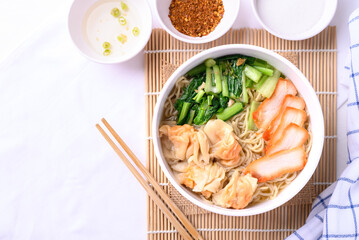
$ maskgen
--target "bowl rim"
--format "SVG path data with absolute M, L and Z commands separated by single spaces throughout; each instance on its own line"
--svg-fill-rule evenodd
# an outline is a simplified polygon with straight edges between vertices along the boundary
M 70 29 L 71 29 L 72 21 L 70 20 L 75 3 L 80 0 L 73 0 L 67 14 L 67 31 L 71 39 L 72 44 L 73 44 L 80 54 L 86 58 L 94 62 L 104 64 L 113 64 L 122 63 L 127 61 L 133 58 L 144 49 L 148 42 L 152 33 L 153 24 L 152 17 L 152 12 L 149 4 L 147 0 L 139 0 L 143 2 L 144 2 L 145 5 L 148 13 L 149 13 L 149 21 L 145 21 L 149 23 L 150 30 L 149 30 L 147 35 L 143 36 L 144 42 L 143 40 L 143 44 L 141 44 L 135 47 L 126 57 L 119 59 L 115 59 L 115 58 L 111 61 L 101 61 L 100 59 L 92 57 L 93 56 L 88 55 L 83 51 L 80 48 L 76 43 L 74 39 L 73 35 Z M 90 6 L 90 7 L 97 2 L 102 1 L 100 0 L 95 0 Z M 88 11 L 88 9 L 85 10 Z
M 316 94 L 308 80 L 298 68 L 288 60 L 276 53 L 270 50 L 252 45 L 242 44 L 229 44 L 208 49 L 190 58 L 179 67 L 178 67 L 165 84 L 160 93 L 154 110 L 152 126 L 152 137 L 155 153 L 162 170 L 170 182 L 182 196 L 194 204 L 211 212 L 223 215 L 234 216 L 250 216 L 260 214 L 274 209 L 284 204 L 294 197 L 309 181 L 317 167 L 321 156 L 324 142 L 324 121 L 322 109 Z M 240 210 L 223 208 L 215 205 L 207 204 L 190 195 L 172 176 L 169 168 L 166 168 L 165 159 L 161 157 L 161 154 L 159 146 L 160 142 L 158 131 L 162 111 L 159 109 L 161 102 L 165 100 L 172 88 L 170 88 L 172 82 L 176 81 L 180 75 L 180 73 L 194 62 L 201 58 L 214 52 L 225 50 L 226 49 L 231 49 L 236 50 L 246 49 L 246 50 L 263 52 L 271 57 L 276 58 L 292 69 L 297 76 L 304 81 L 305 89 L 309 91 L 310 97 L 317 100 L 310 103 L 318 111 L 318 117 L 317 121 L 320 121 L 319 127 L 316 131 L 316 133 L 319 137 L 317 142 L 318 150 L 313 152 L 312 162 L 313 168 L 306 170 L 306 175 L 302 176 L 302 181 L 291 190 L 287 197 L 281 200 L 274 201 L 266 208 L 249 209 L 245 208 Z
M 236 0 L 234 1 L 238 2 L 238 6 L 236 10 L 234 19 L 232 23 L 227 25 L 223 27 L 223 31 L 216 35 L 212 35 L 214 36 L 210 38 L 199 38 L 188 36 L 190 39 L 185 38 L 170 30 L 163 21 L 159 13 L 157 5 L 159 1 L 160 0 L 155 0 L 154 9 L 155 14 L 160 24 L 165 30 L 168 33 L 173 37 L 181 41 L 194 44 L 198 44 L 210 42 L 216 40 L 221 37 L 226 33 L 228 32 L 235 22 L 237 18 L 239 12 L 240 4 L 241 0 Z
M 324 30 L 330 23 L 334 16 L 335 15 L 338 3 L 338 0 L 332 0 L 334 1 L 334 5 L 332 6 L 333 10 L 330 14 L 324 16 L 326 16 L 326 20 L 320 28 L 319 26 L 319 31 L 311 31 L 312 28 L 304 32 L 300 35 L 301 37 L 288 36 L 280 34 L 276 32 L 272 29 L 268 27 L 268 25 L 263 22 L 257 10 L 256 3 L 259 0 L 251 0 L 251 3 L 252 9 L 256 18 L 264 29 L 274 35 L 280 38 L 288 40 L 292 40 L 296 41 L 308 39 L 318 34 Z

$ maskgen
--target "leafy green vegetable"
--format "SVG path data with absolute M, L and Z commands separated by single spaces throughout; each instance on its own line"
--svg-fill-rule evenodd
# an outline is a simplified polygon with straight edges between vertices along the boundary
M 229 100 L 229 98 L 225 96 L 221 95 L 219 95 L 219 103 L 220 107 L 224 109 L 227 108 Z
M 228 55 L 221 57 L 220 57 L 215 60 L 220 61 L 233 61 L 233 60 L 237 61 L 239 59 L 237 58 L 246 59 L 246 63 L 249 64 L 253 64 L 255 62 L 256 58 L 244 55 L 239 54 L 236 54 L 232 55 Z
M 231 68 L 230 72 L 229 70 L 228 81 L 228 85 L 229 93 L 231 98 L 236 98 L 236 99 L 240 98 L 240 97 L 242 90 L 242 74 L 244 66 L 245 65 L 237 66 L 235 61 L 232 61 Z
M 178 112 L 177 124 L 190 124 L 203 125 L 216 114 L 217 118 L 224 120 L 228 120 L 236 114 L 243 110 L 244 106 L 249 102 L 248 89 L 254 89 L 266 97 L 270 96 L 274 90 L 281 73 L 263 60 L 239 54 L 229 55 L 214 59 L 210 58 L 187 72 L 186 76 L 192 79 L 187 87 L 183 89 L 183 95 L 175 102 L 175 107 Z M 248 125 L 250 129 L 255 128 L 253 119 L 249 118 Z M 235 100 L 235 103 L 230 107 L 227 106 L 230 99 Z M 251 107 L 252 114 L 255 109 L 255 103 L 253 100 Z M 204 89 L 198 90 L 204 82 Z
M 190 77 L 192 77 L 205 72 L 206 71 L 206 67 L 204 63 L 201 64 L 195 67 L 189 71 L 188 71 L 186 75 Z
M 208 120 L 210 120 L 217 111 L 219 108 L 219 102 L 217 98 L 213 98 L 212 103 L 212 105 L 208 105 L 208 103 L 207 99 L 203 99 L 202 103 L 201 104 L 198 109 L 198 113 L 194 119 L 193 122 L 197 125 L 201 125 L 205 124 Z
M 184 102 L 191 102 L 189 103 L 195 102 L 193 99 L 196 95 L 197 94 L 195 90 L 197 90 L 200 85 L 204 82 L 204 78 L 203 76 L 201 77 L 193 78 L 189 84 L 184 90 L 183 94 L 182 95 L 176 102 L 174 106 L 176 110 L 180 113 Z

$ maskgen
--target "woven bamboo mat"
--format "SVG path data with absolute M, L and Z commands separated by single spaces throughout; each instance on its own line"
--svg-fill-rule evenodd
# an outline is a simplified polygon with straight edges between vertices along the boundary
M 231 30 L 221 38 L 211 43 L 194 45 L 176 40 L 164 31 L 160 29 L 155 29 L 145 49 L 145 92 L 147 116 L 147 166 L 149 170 L 165 190 L 188 217 L 205 239 L 282 239 L 303 225 L 310 211 L 313 198 L 336 180 L 336 102 L 337 94 L 336 85 L 337 81 L 336 62 L 337 49 L 336 44 L 336 27 L 329 27 L 320 34 L 310 39 L 302 41 L 289 41 L 277 38 L 263 30 L 249 29 Z M 151 130 L 153 111 L 159 93 L 171 73 L 182 63 L 203 50 L 216 46 L 231 43 L 237 43 L 257 45 L 274 51 L 289 59 L 300 69 L 309 80 L 317 94 L 323 110 L 325 123 L 325 139 L 323 153 L 318 167 L 311 180 L 303 190 L 287 204 L 264 214 L 248 217 L 229 217 L 208 212 L 195 206 L 182 198 L 170 184 L 161 170 L 154 153 Z M 148 239 L 160 239 L 165 240 L 182 239 L 170 223 L 149 197 L 148 200 Z

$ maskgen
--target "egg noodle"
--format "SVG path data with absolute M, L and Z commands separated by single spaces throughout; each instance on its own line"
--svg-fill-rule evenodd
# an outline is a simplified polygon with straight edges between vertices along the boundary
M 233 129 L 239 143 L 242 148 L 240 162 L 239 166 L 232 168 L 226 168 L 227 174 L 226 172 L 227 177 L 231 176 L 234 170 L 243 170 L 247 165 L 255 160 L 264 156 L 264 150 L 266 146 L 266 142 L 263 138 L 263 131 L 256 130 L 254 131 L 248 129 L 247 125 L 250 109 L 250 104 L 246 105 L 243 111 L 226 121 Z M 258 184 L 252 198 L 251 204 L 266 201 L 266 200 L 275 198 L 279 192 L 292 182 L 296 177 L 298 173 L 294 172 L 295 173 L 288 173 L 278 178 Z M 187 86 L 191 80 L 185 77 L 181 77 L 175 84 L 164 105 L 163 120 L 161 125 L 166 124 L 175 125 L 178 113 L 174 106 L 175 102 L 179 99 L 183 92 L 183 88 Z M 303 127 L 308 130 L 309 136 L 304 145 L 307 157 L 308 157 L 312 143 L 312 135 L 309 124 L 308 118 Z M 254 101 L 258 101 L 262 102 L 265 98 L 255 91 L 248 88 L 248 91 L 249 102 Z

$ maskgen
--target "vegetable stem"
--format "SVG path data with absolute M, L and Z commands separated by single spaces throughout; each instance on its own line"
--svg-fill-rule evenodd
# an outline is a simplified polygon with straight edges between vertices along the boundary
M 249 65 L 245 65 L 244 72 L 246 76 L 252 80 L 257 83 L 260 79 L 262 75 L 262 73 L 260 71 L 253 67 Z
M 222 120 L 225 121 L 229 119 L 235 115 L 243 110 L 243 106 L 242 103 L 238 102 L 236 102 L 230 107 L 223 110 L 223 112 L 216 114 L 217 118 Z
M 192 77 L 198 74 L 202 73 L 206 71 L 206 67 L 204 63 L 201 64 L 195 67 L 189 71 L 187 73 L 188 76 Z
M 208 95 L 207 98 L 207 102 L 209 106 L 212 105 L 212 101 L 214 97 L 214 95 Z
M 185 123 L 187 114 L 191 106 L 191 103 L 187 102 L 184 102 L 182 108 L 182 109 L 177 122 L 178 125 L 181 125 Z
M 194 118 L 195 112 L 195 110 L 190 110 L 189 117 L 187 123 L 188 124 L 192 124 Z
M 272 95 L 274 91 L 278 81 L 281 74 L 281 72 L 277 70 L 275 70 L 273 74 L 273 76 L 267 78 L 260 87 L 258 87 L 257 91 L 263 95 L 264 97 L 268 98 Z
M 253 112 L 257 110 L 257 109 L 260 104 L 260 102 L 254 101 L 251 102 L 250 110 L 248 118 L 248 122 L 247 127 L 249 130 L 257 130 L 257 128 L 254 122 L 253 117 Z
M 229 97 L 229 92 L 227 76 L 222 76 L 222 95 L 226 97 Z
M 205 93 L 205 91 L 204 90 L 200 90 L 193 99 L 194 100 L 198 103 L 200 102 Z
M 210 58 L 206 60 L 205 59 L 204 65 L 207 67 L 213 67 L 216 63 L 216 61 L 214 59 Z
M 207 93 L 211 92 L 212 86 L 212 71 L 210 67 L 206 67 L 206 77 L 205 92 Z
M 255 66 L 253 67 L 262 73 L 268 76 L 272 76 L 274 71 L 271 69 L 263 67 Z
M 242 100 L 244 103 L 248 103 L 248 95 L 246 86 L 245 81 L 246 83 L 246 77 L 244 72 L 242 72 Z
M 213 69 L 215 80 L 215 87 L 213 88 L 213 92 L 216 93 L 220 93 L 222 90 L 222 83 L 220 70 L 218 66 L 219 65 L 215 65 L 214 64 Z

